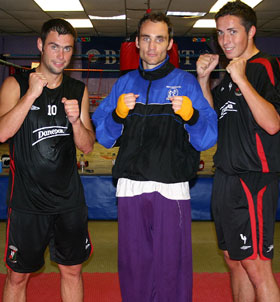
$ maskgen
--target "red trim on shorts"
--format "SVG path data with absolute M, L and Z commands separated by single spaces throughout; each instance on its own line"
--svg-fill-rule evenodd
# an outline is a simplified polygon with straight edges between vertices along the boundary
M 256 142 L 257 152 L 259 157 L 261 161 L 262 167 L 262 171 L 263 173 L 267 173 L 270 172 L 269 169 L 266 157 L 263 146 L 262 142 L 258 134 L 256 132 Z
M 7 264 L 6 260 L 8 247 L 8 243 L 10 226 L 10 216 L 12 209 L 10 208 L 9 207 L 8 214 L 7 228 L 6 233 L 6 243 L 5 245 L 4 260 L 5 265 L 10 271 L 11 269 Z
M 280 62 L 278 58 L 276 58 L 276 59 L 278 63 L 280 69 Z
M 273 70 L 271 64 L 269 60 L 264 58 L 259 58 L 255 59 L 249 62 L 252 63 L 259 63 L 263 65 L 266 69 L 271 82 L 273 86 L 275 86 L 275 82 Z
M 253 254 L 249 257 L 245 259 L 252 260 L 256 259 L 258 254 L 257 243 L 256 221 L 256 219 L 254 206 L 253 199 L 251 193 L 249 189 L 242 179 L 240 177 L 240 180 L 247 198 L 249 210 L 250 219 L 251 225 L 252 241 L 253 249 Z
M 260 259 L 265 260 L 270 260 L 270 259 L 264 256 L 263 253 L 263 196 L 267 188 L 267 186 L 266 186 L 258 192 L 257 199 L 257 213 L 259 225 L 259 247 Z
M 91 238 L 89 233 L 88 231 L 88 236 L 90 243 L 91 247 L 91 251 L 89 257 L 93 254 L 93 250 L 94 250 Z

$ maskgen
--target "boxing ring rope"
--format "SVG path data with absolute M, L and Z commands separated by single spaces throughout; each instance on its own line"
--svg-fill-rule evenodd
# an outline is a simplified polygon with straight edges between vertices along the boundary
M 120 54 L 109 54 L 111 55 L 93 54 L 73 54 L 73 59 L 88 59 L 88 68 L 66 68 L 65 71 L 68 72 L 88 72 L 86 85 L 88 86 L 89 72 L 99 72 L 100 76 L 97 95 L 100 95 L 100 90 L 103 72 L 116 72 L 118 73 L 122 71 L 119 69 L 110 69 L 90 68 L 90 64 L 94 63 L 93 60 L 101 58 L 113 57 L 120 58 Z M 6 53 L 0 55 L 0 57 L 7 59 L 4 60 L 0 59 L 0 64 L 6 65 L 8 66 L 25 70 L 30 70 L 31 68 L 26 67 L 13 63 L 5 61 L 9 59 L 21 59 L 26 58 L 30 59 L 35 58 L 40 58 L 40 54 L 19 54 Z M 196 59 L 202 54 L 193 54 L 189 53 L 187 56 L 186 54 L 182 55 L 178 54 L 178 58 L 189 59 Z M 184 69 L 185 72 L 195 73 L 197 69 Z M 218 68 L 213 70 L 215 72 L 225 72 L 225 69 Z M 92 101 L 99 100 L 94 96 Z
M 69 71 L 86 72 L 88 71 L 93 72 L 119 72 L 119 69 L 96 69 L 86 68 L 80 69 L 82 68 L 77 68 L 67 69 L 66 67 L 65 71 Z M 6 65 L 12 67 L 26 70 L 30 70 L 31 68 L 26 67 L 22 66 L 0 59 L 0 64 Z
M 83 68 L 75 68 L 67 69 L 66 67 L 65 71 L 82 72 L 120 72 L 120 70 L 118 69 L 101 69 Z M 6 65 L 8 66 L 26 70 L 30 70 L 31 68 L 26 67 L 15 64 L 4 60 L 0 59 L 0 64 Z M 184 71 L 191 72 L 196 72 L 196 70 L 194 69 L 187 69 Z M 212 71 L 216 71 L 215 72 L 225 71 L 225 69 L 216 69 Z M 188 57 L 190 56 L 184 56 L 184 58 Z M 199 56 L 198 54 L 197 58 Z M 32 55 L 31 58 L 33 57 Z
M 63 70 L 68 71 L 75 71 L 79 72 L 78 71 L 82 72 L 86 71 L 99 72 L 105 72 L 103 71 L 112 72 L 118 72 L 121 70 L 117 69 L 97 69 L 83 68 L 79 68 L 67 69 L 67 68 Z
M 77 58 L 84 58 L 89 59 L 100 58 L 113 57 L 119 58 L 121 56 L 118 54 L 103 55 L 101 54 L 73 54 L 72 57 Z M 6 53 L 1 55 L 6 58 L 27 58 L 25 57 L 35 58 L 40 57 L 40 54 L 14 54 Z M 200 54 L 194 54 L 182 55 L 184 54 L 179 55 L 179 57 L 184 58 L 198 58 L 202 53 Z
M 9 62 L 8 62 L 4 60 L 0 59 L 0 62 L 1 64 L 13 67 L 26 70 L 27 70 L 31 69 L 23 66 L 22 66 Z

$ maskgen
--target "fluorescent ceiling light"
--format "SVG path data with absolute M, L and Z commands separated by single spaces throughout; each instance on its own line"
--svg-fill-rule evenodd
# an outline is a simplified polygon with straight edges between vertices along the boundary
M 171 16 L 188 17 L 200 17 L 205 15 L 207 13 L 205 12 L 191 12 L 175 11 L 169 11 L 168 10 L 167 15 Z
M 93 26 L 89 19 L 64 19 L 67 21 L 75 28 L 92 28 Z
M 79 0 L 33 0 L 45 11 L 84 11 L 84 10 Z
M 95 16 L 89 15 L 89 18 L 93 20 L 124 20 L 126 17 L 126 15 L 122 15 L 107 17 Z
M 216 23 L 214 19 L 199 19 L 201 20 L 197 20 L 193 27 L 194 28 L 216 28 Z
M 230 2 L 227 0 L 218 0 L 212 7 L 209 12 L 211 13 L 215 13 L 219 11 L 221 7 L 222 8 L 227 2 Z M 252 8 L 253 8 L 259 4 L 259 3 L 263 1 L 261 0 L 242 0 L 242 2 L 243 2 Z

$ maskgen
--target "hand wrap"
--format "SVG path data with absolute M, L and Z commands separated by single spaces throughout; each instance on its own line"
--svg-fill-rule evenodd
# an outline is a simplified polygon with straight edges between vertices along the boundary
M 125 94 L 122 94 L 118 99 L 116 110 L 115 110 L 117 115 L 121 118 L 123 119 L 127 117 L 128 114 L 130 109 L 127 106 L 124 101 L 124 98 Z
M 192 106 L 192 102 L 188 97 L 184 96 L 183 95 L 183 100 L 181 108 L 175 112 L 177 114 L 181 116 L 183 120 L 187 121 L 190 120 L 193 115 L 194 111 L 194 108 Z

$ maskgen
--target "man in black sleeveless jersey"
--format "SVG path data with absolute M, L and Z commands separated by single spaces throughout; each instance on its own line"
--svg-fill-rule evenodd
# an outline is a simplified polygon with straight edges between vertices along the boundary
M 280 144 L 280 82 L 279 61 L 259 51 L 255 45 L 254 38 L 256 31 L 256 15 L 252 8 L 239 1 L 227 3 L 215 16 L 219 44 L 229 62 L 226 68 L 227 73 L 220 84 L 211 93 L 209 82 L 210 74 L 218 63 L 219 55 L 209 54 L 200 56 L 197 62 L 197 73 L 204 95 L 215 109 L 219 118 L 219 129 L 217 151 L 214 157 L 214 162 L 217 169 L 214 177 L 212 200 L 212 208 L 217 234 L 219 247 L 224 251 L 225 260 L 231 272 L 231 279 L 234 301 L 268 301 L 273 302 L 280 301 L 279 289 L 273 275 L 271 261 L 273 254 L 273 238 L 279 186 L 277 174 L 280 170 L 280 160 L 279 156 Z
M 87 211 L 82 184 L 77 171 L 76 156 L 76 147 L 86 154 L 92 151 L 95 137 L 89 115 L 88 91 L 84 84 L 63 74 L 64 70 L 71 60 L 76 33 L 72 26 L 63 19 L 53 19 L 44 23 L 37 45 L 41 53 L 41 61 L 38 68 L 6 79 L 1 87 L 0 96 L 0 141 L 4 142 L 9 139 L 11 159 L 9 185 L 7 198 L 8 206 L 7 238 L 5 254 L 8 271 L 3 296 L 3 302 L 12 301 L 21 302 L 26 300 L 26 287 L 30 274 L 40 269 L 44 264 L 44 255 L 45 249 L 49 244 L 51 259 L 57 263 L 61 274 L 61 295 L 63 302 L 72 301 L 79 302 L 83 301 L 82 263 L 90 256 L 92 249 L 87 227 Z

